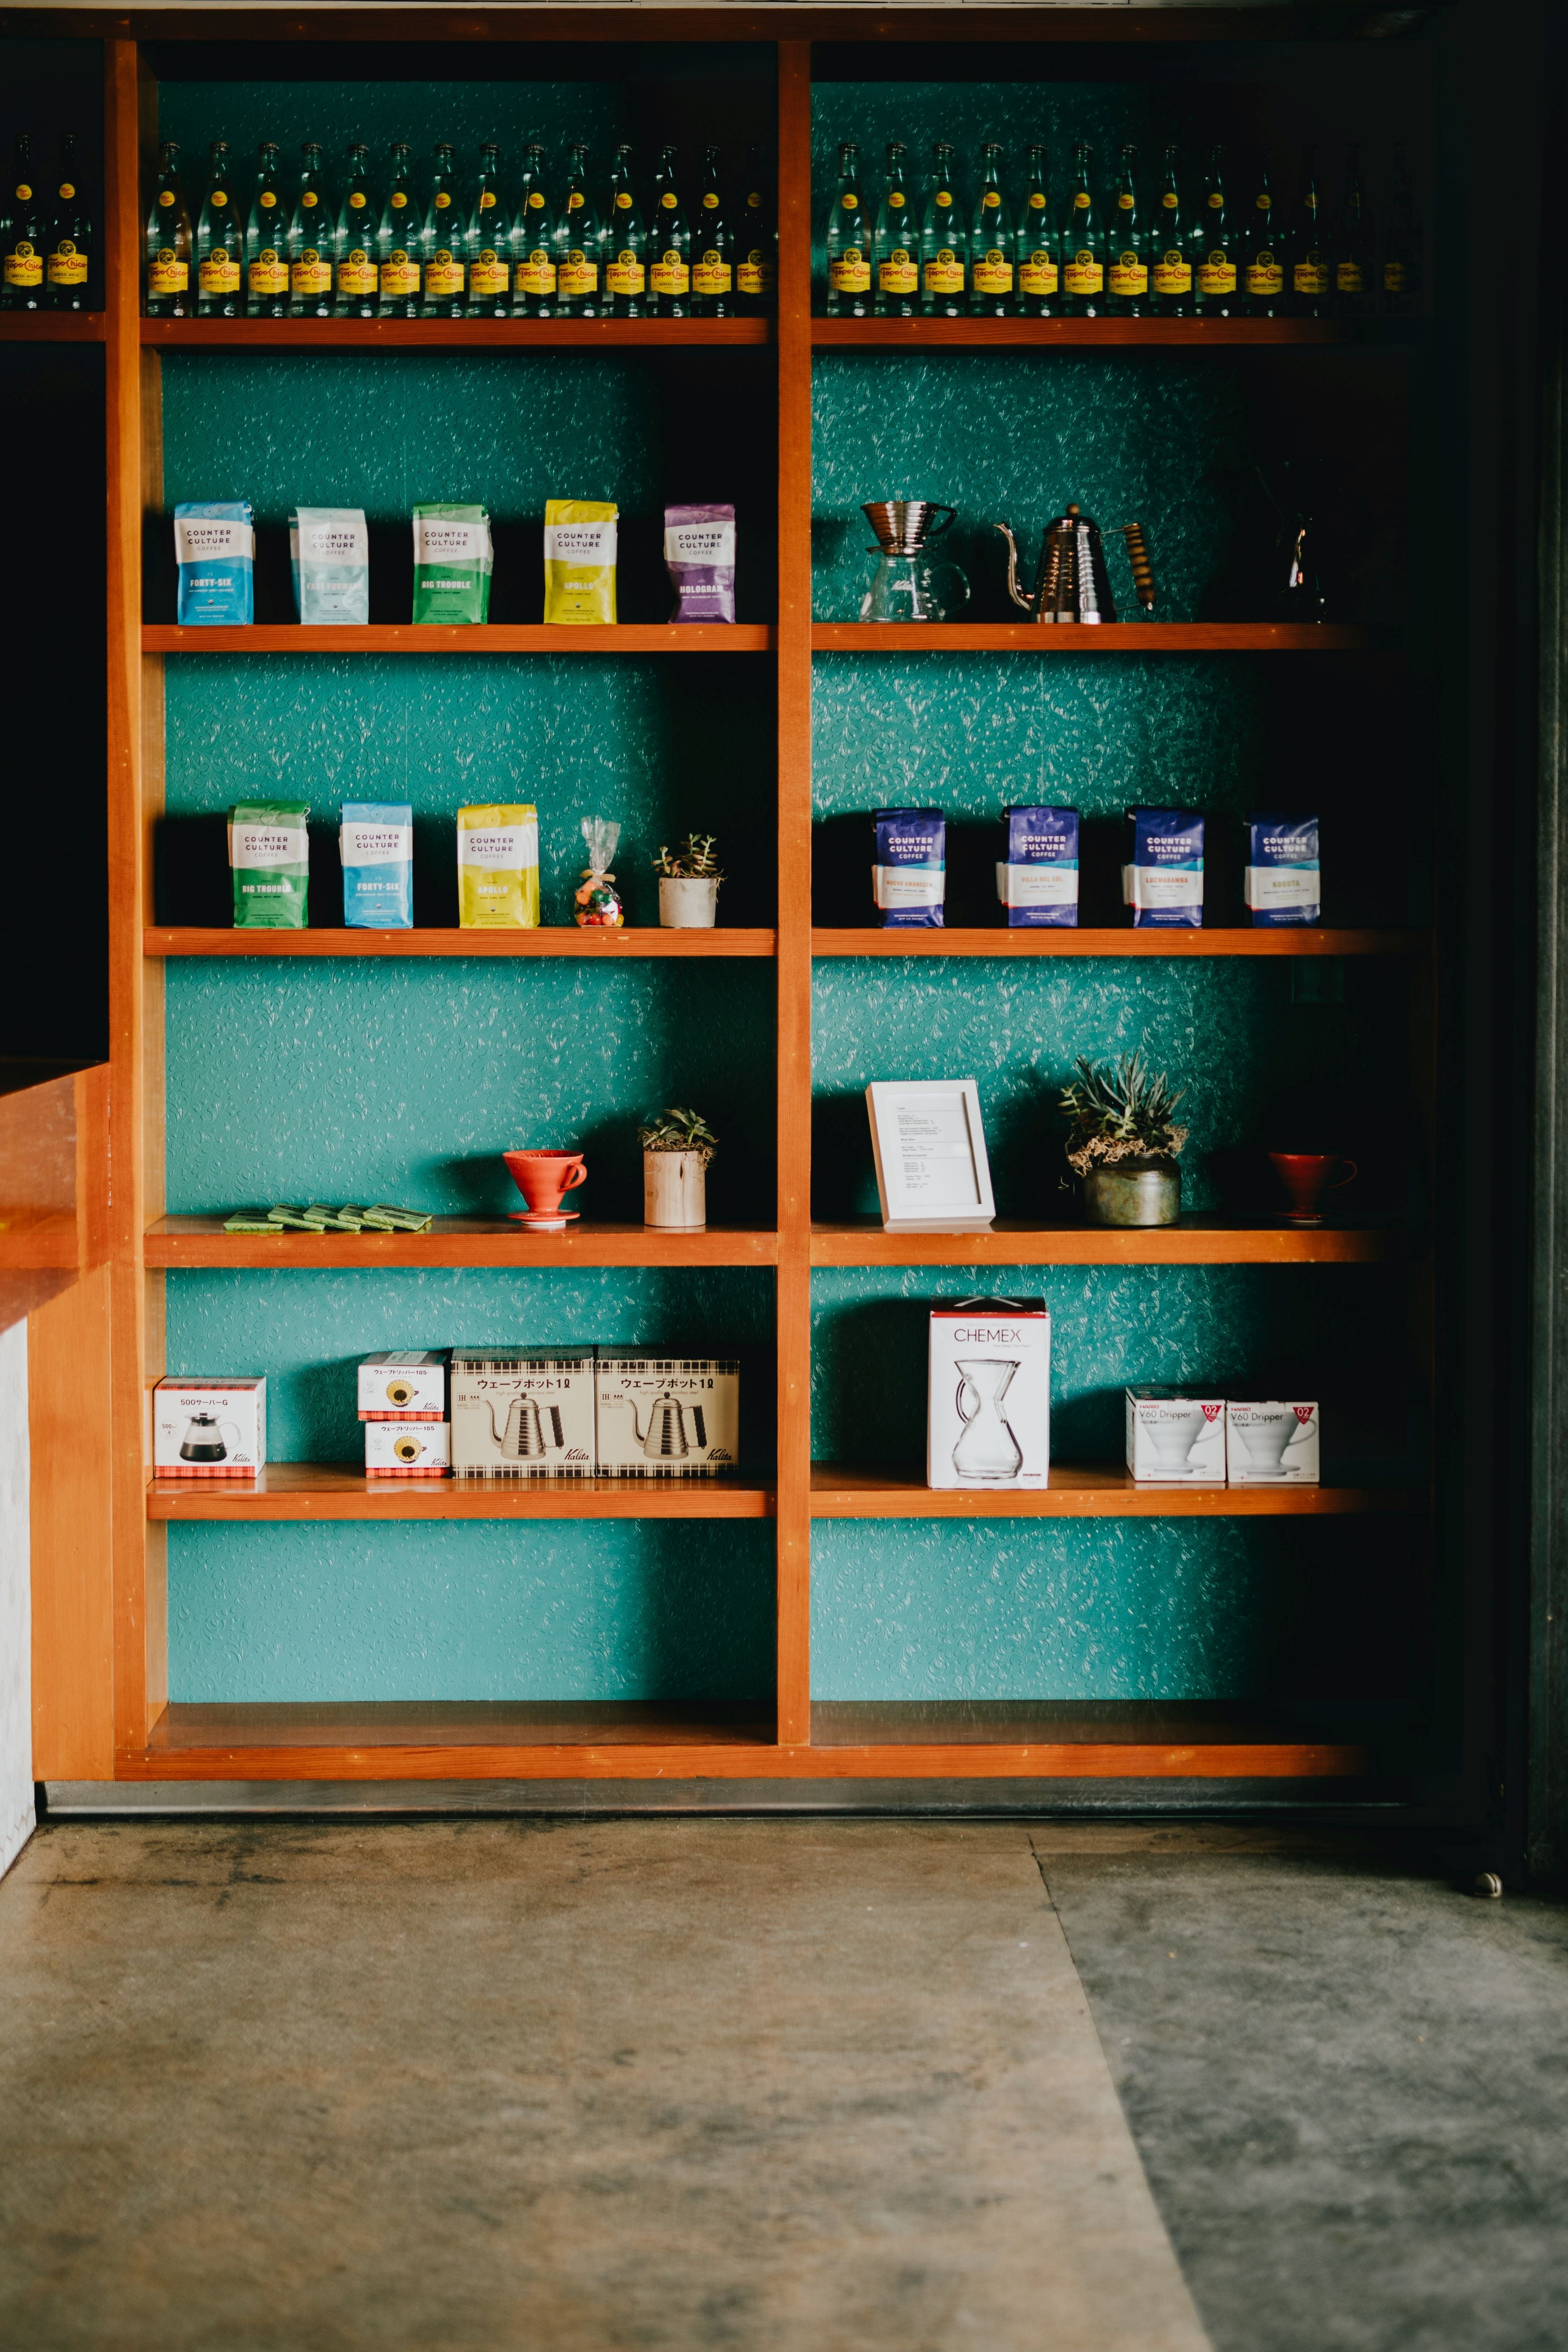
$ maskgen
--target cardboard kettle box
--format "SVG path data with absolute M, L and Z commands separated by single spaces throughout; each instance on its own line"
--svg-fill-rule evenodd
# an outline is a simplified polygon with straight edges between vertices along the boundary
M 266 1463 L 266 1381 L 264 1376 L 226 1378 L 163 1379 L 155 1384 L 152 1396 L 153 1475 L 159 1477 L 255 1477 Z
M 1183 1483 L 1226 1484 L 1226 1452 L 1225 1400 L 1196 1398 L 1178 1389 L 1152 1387 L 1126 1390 L 1126 1463 L 1135 1479 Z
M 450 1468 L 450 1424 L 427 1419 L 377 1419 L 364 1421 L 364 1465 L 367 1477 L 447 1477 Z
M 656 1478 L 706 1477 L 735 1465 L 739 1453 L 739 1362 L 731 1360 L 672 1358 L 666 1354 L 600 1351 L 595 1365 L 598 1465 L 601 1475 Z
M 358 1415 L 362 1422 L 395 1419 L 447 1421 L 447 1352 L 402 1350 L 374 1354 L 361 1360 L 358 1367 Z
M 1321 1483 L 1321 1420 L 1317 1403 L 1272 1401 L 1249 1402 L 1227 1401 L 1226 1412 L 1227 1479 L 1230 1484 L 1301 1485 Z
M 451 1467 L 455 1475 L 499 1478 L 591 1477 L 595 1468 L 595 1354 L 593 1349 L 489 1348 L 452 1349 L 450 1364 Z
M 977 1297 L 933 1306 L 929 1318 L 928 1486 L 933 1489 L 980 1487 L 1044 1488 L 1049 1482 L 1050 1318 L 1045 1300 Z

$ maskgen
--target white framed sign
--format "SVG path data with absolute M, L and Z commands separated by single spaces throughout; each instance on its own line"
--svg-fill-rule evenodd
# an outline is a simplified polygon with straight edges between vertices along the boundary
M 866 1090 L 884 1231 L 892 1233 L 984 1231 L 991 1227 L 995 1213 L 976 1082 L 965 1079 L 921 1082 L 873 1082 Z

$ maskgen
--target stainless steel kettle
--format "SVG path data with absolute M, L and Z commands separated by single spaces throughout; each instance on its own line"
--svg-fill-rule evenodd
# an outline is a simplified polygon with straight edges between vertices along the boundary
M 1092 625 L 1115 622 L 1117 615 L 1107 571 L 1100 528 L 1074 504 L 1047 526 L 1033 593 L 1026 595 L 1018 585 L 1018 550 L 1009 525 L 994 525 L 1009 544 L 1008 587 L 1012 601 L 1039 623 Z M 1143 613 L 1152 613 L 1155 600 L 1154 583 L 1142 525 L 1136 522 L 1116 527 L 1126 541 L 1137 602 Z

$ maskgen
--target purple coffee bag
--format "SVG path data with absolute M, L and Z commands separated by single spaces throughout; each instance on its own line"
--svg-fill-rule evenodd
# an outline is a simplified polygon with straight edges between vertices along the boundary
M 665 510 L 664 556 L 677 599 L 671 620 L 681 623 L 733 623 L 735 619 L 735 574 L 736 534 L 733 505 L 708 503 L 668 506 Z

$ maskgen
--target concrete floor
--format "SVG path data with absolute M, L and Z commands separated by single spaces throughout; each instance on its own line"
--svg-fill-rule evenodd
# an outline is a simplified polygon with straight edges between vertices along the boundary
M 1381 1857 L 1253 1831 L 830 1820 L 66 1822 L 41 1831 L 0 1889 L 0 2343 L 35 2352 L 615 2352 L 637 2347 L 780 2352 L 1557 2352 L 1568 2338 L 1568 1912 L 1514 1896 L 1489 1906 Z

